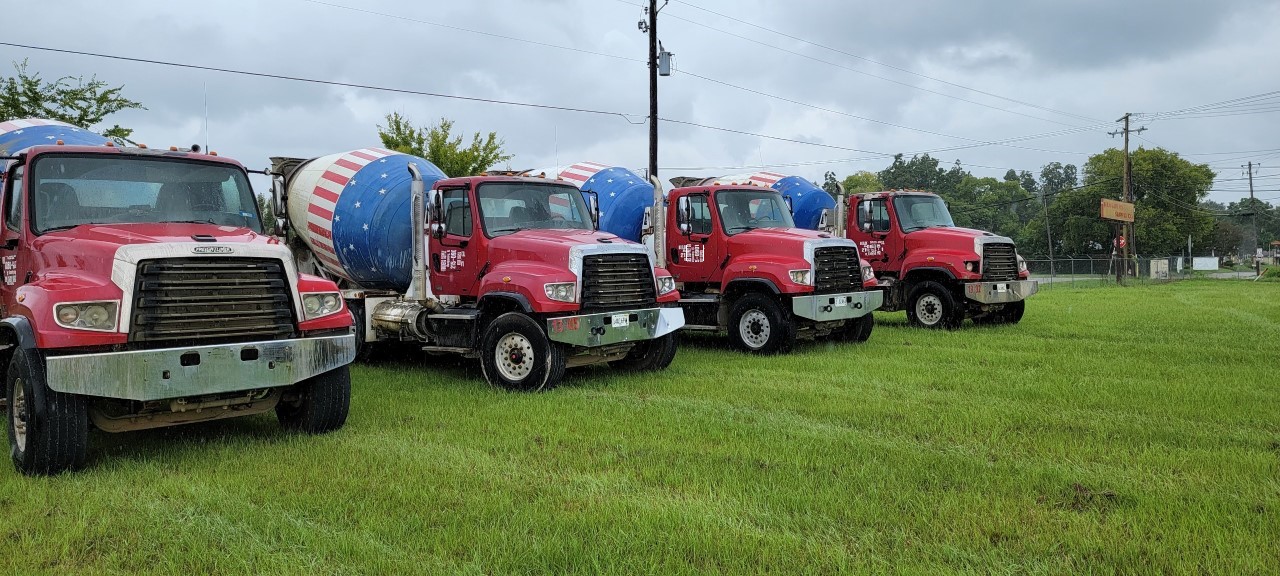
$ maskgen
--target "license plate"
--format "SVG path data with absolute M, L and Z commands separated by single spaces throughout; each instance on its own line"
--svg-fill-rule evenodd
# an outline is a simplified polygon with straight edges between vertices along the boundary
M 618 314 L 612 316 L 612 327 L 617 328 L 627 327 L 629 324 L 629 314 Z
M 846 296 L 835 297 L 835 306 L 840 307 L 847 306 L 849 302 L 849 298 Z
M 1004 292 L 1008 291 L 1008 284 L 996 284 L 994 287 L 994 291 L 997 292 Z

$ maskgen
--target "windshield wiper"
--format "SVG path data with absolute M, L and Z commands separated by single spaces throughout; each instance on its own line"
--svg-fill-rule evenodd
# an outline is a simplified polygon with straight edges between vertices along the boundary
M 509 227 L 507 228 L 501 228 L 490 231 L 491 234 L 495 234 L 510 233 L 531 229 L 532 228 L 526 227 Z
M 207 224 L 211 224 L 215 225 L 218 223 L 211 220 L 206 219 L 202 220 L 165 220 L 158 223 L 186 223 Z
M 726 231 L 731 233 L 735 231 L 749 231 L 759 228 L 755 226 L 734 226 L 728 228 Z

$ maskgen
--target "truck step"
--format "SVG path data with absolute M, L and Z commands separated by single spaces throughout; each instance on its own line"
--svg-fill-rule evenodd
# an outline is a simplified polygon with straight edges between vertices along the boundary
M 720 295 L 718 294 L 692 294 L 688 295 L 683 295 L 679 301 L 681 304 L 708 304 L 718 302 Z
M 429 319 L 434 320 L 459 321 L 477 321 L 481 314 L 480 310 L 472 308 L 446 308 L 443 312 L 439 313 L 429 314 Z

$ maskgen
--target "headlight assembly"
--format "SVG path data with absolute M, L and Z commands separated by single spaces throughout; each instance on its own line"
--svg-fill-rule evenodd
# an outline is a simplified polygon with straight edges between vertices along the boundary
M 64 328 L 108 332 L 115 331 L 117 324 L 119 305 L 116 301 L 101 301 L 99 302 L 84 302 L 59 304 L 55 305 L 54 314 L 56 323 Z
M 304 316 L 306 320 L 310 320 L 334 314 L 342 310 L 342 301 L 339 293 L 329 292 L 324 293 L 306 293 L 302 294 Z
M 801 285 L 812 285 L 811 271 L 808 269 L 804 269 L 800 270 L 794 270 L 788 271 L 792 282 Z
M 575 282 L 563 282 L 561 283 L 549 283 L 544 285 L 544 290 L 547 298 L 555 301 L 566 302 L 576 302 L 575 286 Z
M 657 278 L 657 283 L 658 295 L 664 295 L 676 290 L 676 284 L 674 278 L 671 276 L 662 276 Z

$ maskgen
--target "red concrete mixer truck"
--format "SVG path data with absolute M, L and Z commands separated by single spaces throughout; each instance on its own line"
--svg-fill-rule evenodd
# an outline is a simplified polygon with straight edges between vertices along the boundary
M 805 179 L 792 178 L 782 182 L 765 174 L 678 180 L 683 186 L 664 194 L 662 188 L 623 168 L 585 162 L 569 166 L 525 171 L 577 185 L 587 194 L 601 199 L 601 228 L 646 242 L 675 277 L 689 329 L 727 334 L 733 346 L 745 352 L 768 353 L 788 351 L 797 339 L 833 335 L 857 342 L 868 340 L 875 324 L 871 312 L 880 306 L 882 297 L 869 266 L 860 259 L 854 242 L 796 226 L 793 211 L 804 217 L 834 203 L 828 195 Z M 780 189 L 792 191 L 792 201 L 786 201 Z
M 557 385 L 567 367 L 605 363 L 624 369 L 659 370 L 669 365 L 677 352 L 674 332 L 685 324 L 673 276 L 655 263 L 654 255 L 644 246 L 596 229 L 597 207 L 571 185 L 546 179 L 497 176 L 449 178 L 427 160 L 382 149 L 364 149 L 312 159 L 273 158 L 275 200 L 288 228 L 298 257 L 317 273 L 336 279 L 355 317 L 360 346 L 366 350 L 391 342 L 409 342 L 426 352 L 458 354 L 479 360 L 485 379 L 493 385 L 516 390 L 538 390 Z
M 824 223 L 832 233 L 855 241 L 874 269 L 885 298 L 885 311 L 905 310 L 911 325 L 927 328 L 958 329 L 967 317 L 979 324 L 1014 324 L 1023 319 L 1025 300 L 1037 292 L 1039 283 L 1031 279 L 1025 261 L 1017 252 L 1013 240 L 986 231 L 956 227 L 945 202 L 935 194 L 923 191 L 893 190 L 852 195 L 839 201 Z
M 314 433 L 336 430 L 346 422 L 350 393 L 348 367 L 356 351 L 351 319 L 333 282 L 299 272 L 288 247 L 265 233 L 245 169 L 233 160 L 196 152 L 119 146 L 99 135 L 55 121 L 30 119 L 0 122 L 0 191 L 0 258 L 5 276 L 0 289 L 0 366 L 5 367 L 5 395 L 11 456 L 19 472 L 47 475 L 80 467 L 86 462 L 89 429 L 120 432 L 275 411 L 284 427 Z

